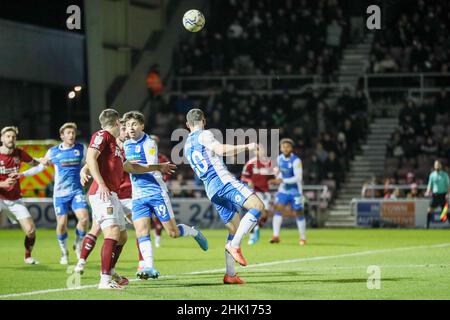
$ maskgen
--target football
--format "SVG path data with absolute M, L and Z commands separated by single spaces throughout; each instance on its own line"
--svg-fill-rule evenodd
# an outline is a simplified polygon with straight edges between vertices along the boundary
M 186 12 L 183 17 L 183 25 L 185 29 L 191 32 L 197 32 L 201 30 L 204 27 L 205 23 L 205 18 L 203 14 L 199 11 L 195 9 L 193 9 Z

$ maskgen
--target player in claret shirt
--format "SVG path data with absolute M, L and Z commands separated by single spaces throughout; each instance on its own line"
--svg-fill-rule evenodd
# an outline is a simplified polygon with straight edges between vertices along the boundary
M 241 176 L 241 181 L 245 183 L 254 190 L 256 194 L 264 203 L 264 209 L 258 224 L 253 229 L 250 235 L 248 243 L 249 245 L 253 245 L 259 240 L 260 236 L 259 228 L 263 225 L 267 218 L 270 205 L 271 195 L 269 191 L 269 180 L 273 179 L 274 175 L 274 171 L 272 167 L 272 161 L 266 157 L 264 148 L 259 144 L 255 152 L 256 152 L 256 156 L 248 161 L 244 166 Z
M 24 241 L 25 249 L 25 258 L 24 260 L 26 264 L 37 264 L 39 263 L 31 254 L 36 238 L 36 230 L 34 222 L 27 208 L 21 198 L 21 188 L 18 180 L 21 175 L 28 176 L 33 175 L 26 171 L 22 174 L 18 174 L 21 162 L 25 162 L 34 167 L 38 166 L 40 162 L 34 159 L 22 149 L 16 147 L 16 142 L 18 131 L 17 127 L 10 126 L 1 129 L 1 139 L 2 145 L 0 148 L 0 212 L 5 213 L 9 218 L 12 223 L 19 223 L 26 236 Z

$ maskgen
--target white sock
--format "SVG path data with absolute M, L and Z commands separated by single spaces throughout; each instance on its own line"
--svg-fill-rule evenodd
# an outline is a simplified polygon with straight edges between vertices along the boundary
M 160 242 L 161 236 L 155 235 L 155 246 L 159 246 Z
M 198 231 L 187 225 L 183 224 L 179 224 L 177 225 L 178 227 L 180 232 L 180 236 L 183 237 L 192 236 L 194 237 L 198 235 Z
M 63 255 L 67 255 L 68 254 L 67 243 L 68 236 L 67 231 L 65 234 L 61 235 L 57 235 L 58 241 L 58 243 L 60 247 L 61 251 Z
M 302 217 L 301 221 L 298 217 L 296 220 L 301 240 L 305 240 L 305 239 L 306 221 L 304 217 Z
M 241 245 L 242 240 L 244 236 L 250 232 L 255 226 L 258 222 L 258 213 L 260 216 L 260 212 L 254 209 L 250 209 L 244 216 L 240 222 L 239 226 L 233 239 L 231 242 L 231 246 L 235 248 L 239 248 Z
M 281 214 L 275 213 L 275 215 L 273 217 L 273 236 L 277 237 L 279 236 L 282 223 L 283 218 Z
M 259 226 L 257 225 L 253 228 L 252 233 L 256 233 L 259 229 Z
M 228 252 L 229 251 L 225 250 L 226 272 L 226 274 L 230 276 L 234 276 L 236 274 L 235 271 L 235 262 L 233 258 Z M 227 240 L 227 243 L 232 242 L 230 241 L 232 240 Z M 229 238 L 230 239 L 230 235 Z
M 101 277 L 100 282 L 104 284 L 109 283 L 107 282 L 111 281 L 112 277 L 111 275 L 105 274 L 101 274 Z
M 153 251 L 152 244 L 149 236 L 145 237 L 143 237 L 139 238 L 139 249 L 144 260 L 144 264 L 145 268 L 152 268 L 154 267 L 153 258 Z

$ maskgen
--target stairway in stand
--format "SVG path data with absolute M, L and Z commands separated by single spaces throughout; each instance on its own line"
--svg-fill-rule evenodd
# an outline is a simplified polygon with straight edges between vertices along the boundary
M 360 198 L 363 184 L 374 176 L 379 176 L 383 174 L 386 154 L 386 147 L 391 135 L 398 126 L 398 118 L 376 118 L 370 126 L 370 133 L 365 144 L 362 147 L 362 154 L 356 156 L 350 165 L 350 170 L 346 180 L 341 187 L 338 195 L 332 208 L 330 209 L 328 218 L 325 224 L 326 227 L 352 227 L 356 225 L 356 217 L 352 215 L 350 204 L 353 198 Z

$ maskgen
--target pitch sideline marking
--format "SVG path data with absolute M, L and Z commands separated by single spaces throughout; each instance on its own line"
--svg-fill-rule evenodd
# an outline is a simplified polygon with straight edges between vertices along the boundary
M 404 247 L 385 249 L 373 250 L 342 254 L 338 255 L 323 256 L 315 257 L 284 260 L 275 261 L 263 263 L 257 263 L 244 268 L 254 268 L 268 266 L 301 262 L 310 261 L 326 260 L 330 259 L 351 257 L 384 253 L 419 249 L 434 248 L 441 248 L 450 246 L 450 243 L 441 243 L 443 244 L 427 245 L 408 247 Z M 97 284 L 93 285 L 87 285 L 76 288 L 64 288 L 50 289 L 26 292 L 10 294 L 0 295 L 0 299 L 6 298 L 27 296 L 52 293 L 57 292 L 78 290 L 96 288 Z M 170 275 L 158 277 L 161 278 L 173 278 L 179 276 L 204 274 L 220 272 L 226 271 L 224 267 L 219 269 L 214 269 Z M 131 279 L 130 282 L 140 281 L 138 279 Z M 244 269 L 243 267 L 239 267 L 237 268 Z

